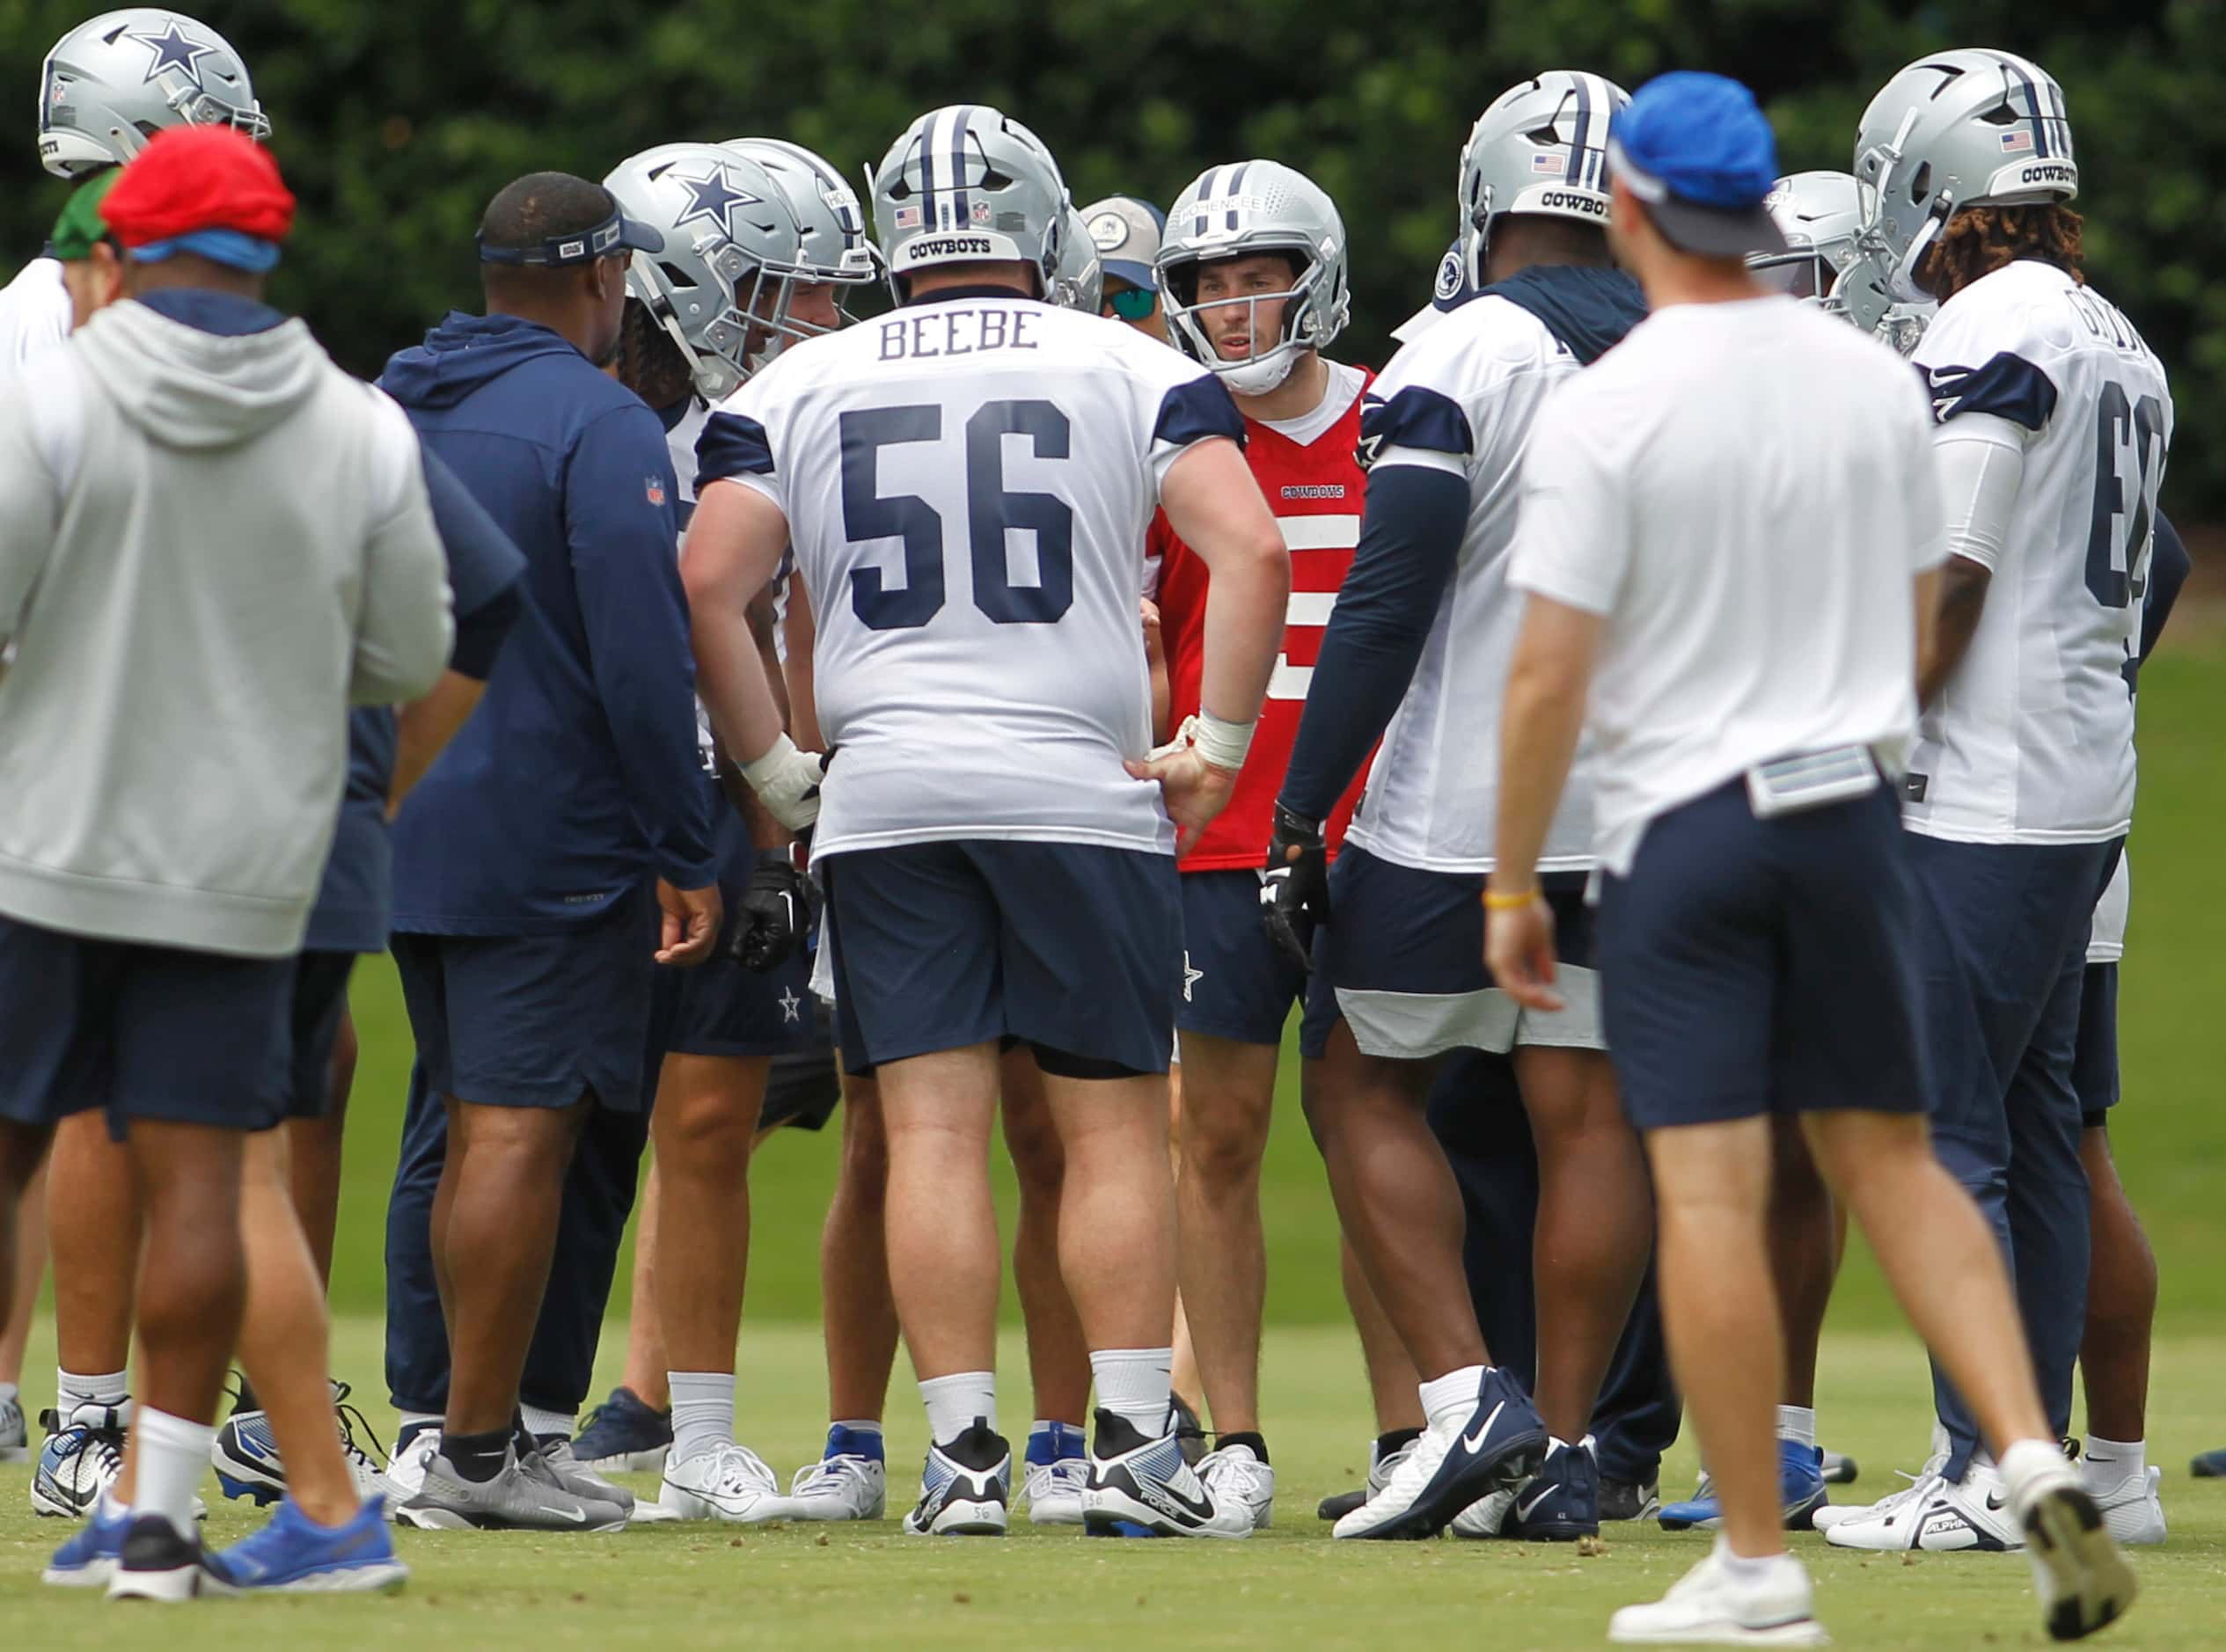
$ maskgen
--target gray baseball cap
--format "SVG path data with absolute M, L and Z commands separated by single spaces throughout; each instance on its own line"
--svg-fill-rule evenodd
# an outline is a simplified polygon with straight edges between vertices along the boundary
M 1160 249 L 1165 222 L 1164 214 L 1153 204 L 1135 197 L 1115 195 L 1080 208 L 1083 220 L 1095 246 L 1105 273 L 1136 287 L 1150 289 L 1155 286 L 1154 261 Z

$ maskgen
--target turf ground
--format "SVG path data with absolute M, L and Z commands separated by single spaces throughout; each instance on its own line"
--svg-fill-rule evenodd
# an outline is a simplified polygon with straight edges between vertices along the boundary
M 666 1527 L 572 1541 L 407 1533 L 412 1588 L 392 1602 L 260 1602 L 172 1615 L 160 1624 L 38 1586 L 35 1571 L 62 1531 L 28 1515 L 23 1469 L 0 1467 L 0 1648 L 229 1645 L 253 1634 L 292 1648 L 660 1646 L 732 1639 L 818 1646 L 1128 1645 L 1164 1633 L 1183 1647 L 1469 1643 L 1520 1648 L 1596 1646 L 1615 1605 L 1658 1594 L 1698 1553 L 1694 1540 L 1612 1528 L 1604 1555 L 1490 1545 L 1335 1546 L 1321 1541 L 1313 1503 L 1357 1480 L 1367 1425 L 1365 1396 L 1336 1288 L 1335 1221 L 1314 1155 L 1287 1093 L 1265 1173 L 1270 1275 L 1264 1414 L 1282 1482 L 1276 1530 L 1242 1546 L 1099 1544 L 1022 1530 L 1006 1543 L 909 1541 L 893 1526 L 727 1532 Z M 2172 1542 L 2139 1558 L 2147 1591 L 2134 1617 L 2096 1644 L 2160 1648 L 2226 1647 L 2226 1483 L 2187 1480 L 2190 1453 L 2226 1443 L 2226 1109 L 2219 1106 L 2219 1005 L 2226 999 L 2226 859 L 2218 847 L 2226 810 L 2226 606 L 2189 600 L 2142 683 L 2141 814 L 2133 844 L 2137 893 L 2122 999 L 2126 1103 L 2113 1129 L 2120 1163 L 2159 1253 L 2164 1288 L 2151 1426 L 2152 1459 L 2164 1466 Z M 741 1361 L 743 1433 L 784 1473 L 816 1451 L 824 1422 L 816 1240 L 834 1168 L 833 1132 L 816 1138 L 787 1133 L 765 1147 L 754 1178 L 755 1241 Z M 2017 1559 L 1856 1557 L 1805 1538 L 1823 1614 L 1843 1648 L 2043 1645 Z M 407 1070 L 408 1044 L 390 969 L 377 961 L 358 976 L 362 1042 L 337 1274 L 335 1371 L 378 1400 L 381 1220 Z M 1857 1492 L 1878 1495 L 1921 1457 L 1928 1401 L 1922 1363 L 1858 1248 L 1835 1297 L 1820 1389 L 1827 1440 L 1865 1466 Z M 925 1441 L 901 1371 L 890 1409 L 898 1507 Z M 1015 1340 L 1004 1362 L 1007 1427 L 1024 1422 L 1025 1372 Z M 52 1350 L 42 1332 L 27 1364 L 31 1403 L 46 1404 Z M 1681 1495 L 1695 1469 L 1688 1444 L 1672 1457 L 1664 1484 Z M 220 1504 L 209 1530 L 224 1542 L 247 1529 L 246 1515 Z M 599 1388 L 616 1381 L 624 1330 L 606 1336 Z

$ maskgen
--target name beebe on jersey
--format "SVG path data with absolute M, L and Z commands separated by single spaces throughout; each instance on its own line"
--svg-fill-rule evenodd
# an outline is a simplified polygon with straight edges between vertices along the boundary
M 881 322 L 878 359 L 884 362 L 968 355 L 994 350 L 1037 350 L 1038 345 L 1031 334 L 1040 314 L 1033 310 L 978 309 L 941 306 L 930 312 L 895 318 Z

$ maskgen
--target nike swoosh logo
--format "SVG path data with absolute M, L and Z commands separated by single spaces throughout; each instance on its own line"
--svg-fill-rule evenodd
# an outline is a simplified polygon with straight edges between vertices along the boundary
M 1537 1507 L 1551 1495 L 1555 1488 L 1550 1485 L 1541 1489 L 1527 1499 L 1519 1502 L 1516 1510 L 1518 1520 L 1527 1520 Z
M 1496 1405 L 1482 1423 L 1473 1431 L 1463 1436 L 1460 1442 L 1465 1453 L 1474 1455 L 1496 1423 L 1506 1402 L 1503 1400 Z
M 2007 1500 L 1997 1494 L 1989 1492 L 1986 1500 L 1986 1508 L 1990 1512 L 1996 1512 L 2007 1506 Z
M 550 1517 L 565 1520 L 571 1524 L 585 1525 L 587 1517 L 584 1510 L 555 1509 L 545 1505 L 539 1507 L 538 1512 Z

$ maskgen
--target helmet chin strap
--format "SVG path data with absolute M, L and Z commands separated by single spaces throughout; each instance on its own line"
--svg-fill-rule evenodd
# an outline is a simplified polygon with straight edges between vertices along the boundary
M 1295 340 L 1287 340 L 1260 358 L 1219 366 L 1218 354 L 1215 371 L 1234 391 L 1248 395 L 1265 395 L 1278 388 L 1291 376 L 1301 347 Z

